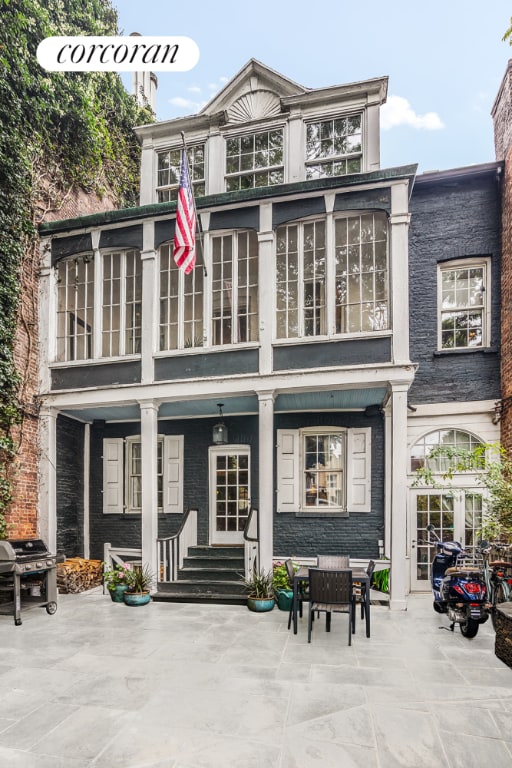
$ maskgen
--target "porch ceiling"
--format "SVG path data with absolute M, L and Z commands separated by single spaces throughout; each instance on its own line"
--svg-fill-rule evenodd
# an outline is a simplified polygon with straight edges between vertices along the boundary
M 386 387 L 374 387 L 342 390 L 308 391 L 277 394 L 275 401 L 275 413 L 327 410 L 363 410 L 368 406 L 381 404 L 386 394 Z M 177 401 L 160 403 L 159 418 L 168 419 L 218 417 L 218 403 L 223 402 L 223 415 L 258 414 L 258 395 L 245 395 L 225 397 L 219 394 L 216 398 Z M 140 421 L 139 405 L 127 403 L 123 405 L 114 405 L 85 408 L 66 409 L 61 412 L 65 415 L 86 422 L 101 420 L 108 422 Z

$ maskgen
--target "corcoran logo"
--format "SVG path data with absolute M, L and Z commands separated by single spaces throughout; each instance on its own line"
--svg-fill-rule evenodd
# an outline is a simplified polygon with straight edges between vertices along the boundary
M 195 41 L 187 37 L 142 36 L 82 36 L 72 37 L 56 36 L 45 38 L 39 45 L 37 51 L 37 60 L 44 69 L 52 71 L 188 71 L 196 65 L 199 59 L 199 49 Z

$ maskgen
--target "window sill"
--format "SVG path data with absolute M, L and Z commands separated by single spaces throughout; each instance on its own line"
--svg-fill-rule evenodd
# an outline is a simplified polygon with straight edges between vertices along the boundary
M 390 337 L 394 334 L 390 328 L 389 330 L 349 334 L 309 336 L 283 339 L 273 339 L 272 346 L 289 346 L 307 343 L 319 343 L 369 339 L 374 338 Z
M 95 358 L 67 361 L 56 361 L 49 363 L 49 368 L 54 369 L 85 366 L 95 366 L 115 363 L 137 361 L 141 360 L 141 354 L 139 354 L 114 357 Z
M 498 346 L 488 346 L 486 347 L 474 347 L 450 349 L 445 349 L 437 350 L 433 352 L 433 357 L 440 357 L 456 355 L 472 354 L 476 353 L 485 354 L 498 354 Z
M 349 517 L 349 512 L 341 510 L 327 510 L 325 511 L 307 510 L 295 512 L 295 517 L 300 518 L 347 518 Z
M 198 354 L 208 354 L 216 352 L 237 351 L 248 349 L 260 349 L 260 341 L 255 342 L 245 342 L 233 344 L 226 344 L 220 345 L 195 347 L 179 349 L 163 350 L 158 351 L 154 356 L 155 359 L 165 358 Z

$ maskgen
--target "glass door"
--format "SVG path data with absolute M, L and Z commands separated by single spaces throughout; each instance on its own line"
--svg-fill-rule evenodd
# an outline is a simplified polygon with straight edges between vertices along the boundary
M 231 446 L 210 448 L 210 540 L 212 544 L 243 544 L 243 532 L 248 518 L 250 507 L 250 449 L 246 447 Z
M 457 540 L 470 551 L 478 542 L 478 533 L 482 523 L 482 494 L 470 489 L 420 489 L 411 491 L 411 510 L 412 514 L 410 551 L 411 555 L 411 590 L 430 590 L 430 582 L 431 562 L 436 552 L 435 543 L 426 543 L 428 538 L 427 525 L 432 524 L 440 540 Z M 436 540 L 431 535 L 430 540 Z

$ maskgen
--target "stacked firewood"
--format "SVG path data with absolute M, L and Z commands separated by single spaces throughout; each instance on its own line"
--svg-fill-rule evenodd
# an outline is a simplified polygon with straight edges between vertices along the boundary
M 79 593 L 101 585 L 102 583 L 103 572 L 102 561 L 86 559 L 76 557 L 67 559 L 65 562 L 57 564 L 57 585 L 59 593 Z

